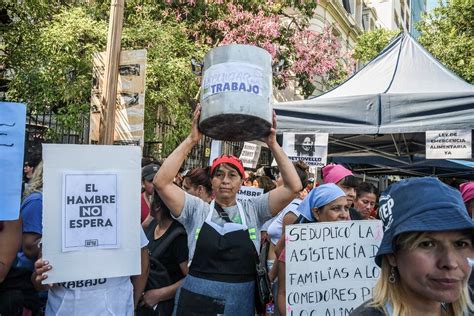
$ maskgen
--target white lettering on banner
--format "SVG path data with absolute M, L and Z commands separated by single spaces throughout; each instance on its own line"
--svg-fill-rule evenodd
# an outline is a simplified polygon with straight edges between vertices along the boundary
M 293 225 L 288 226 L 285 231 L 286 249 L 286 305 L 287 315 L 348 315 L 358 306 L 371 297 L 373 287 L 380 274 L 380 269 L 375 264 L 374 259 L 383 236 L 382 222 L 378 220 L 371 220 L 367 221 L 353 221 L 314 223 Z
M 229 62 L 213 65 L 206 70 L 205 71 L 203 76 L 202 91 L 203 95 L 202 100 L 212 95 L 225 92 L 241 92 L 253 94 L 261 96 L 269 94 L 269 89 L 268 85 L 264 79 L 263 69 L 257 66 L 245 63 Z
M 246 186 L 242 186 L 237 195 L 237 200 L 241 201 L 243 200 L 247 200 L 250 198 L 262 195 L 264 190 L 262 188 L 258 188 Z
M 103 173 L 90 173 L 64 173 L 63 178 L 63 240 L 62 244 L 63 252 L 83 249 L 88 248 L 118 248 L 117 205 L 117 174 Z
M 447 131 L 426 131 L 426 159 L 470 159 L 472 156 L 472 137 L 471 130 L 451 130 Z
M 319 168 L 323 167 L 327 164 L 328 144 L 328 133 L 283 133 L 283 145 L 282 147 L 291 161 L 296 161 L 303 160 L 307 165 Z

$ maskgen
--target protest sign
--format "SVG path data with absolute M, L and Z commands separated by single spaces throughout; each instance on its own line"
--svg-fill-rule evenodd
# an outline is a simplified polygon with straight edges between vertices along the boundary
M 134 275 L 140 274 L 140 221 L 141 149 L 136 146 L 57 145 L 45 144 L 43 148 L 44 173 L 43 198 L 43 258 L 51 263 L 53 269 L 48 272 L 47 283 L 51 283 Z
M 209 165 L 212 166 L 213 161 L 221 155 L 222 147 L 222 141 L 218 140 L 212 140 L 211 143 L 211 149 L 209 161 Z
M 252 187 L 246 186 L 241 186 L 236 198 L 240 201 L 247 200 L 250 198 L 262 195 L 264 190 L 261 188 Z
M 63 174 L 63 186 L 62 209 L 63 226 L 62 247 L 63 252 L 70 251 L 79 250 L 91 247 L 104 248 L 119 248 L 117 217 L 117 173 L 103 173 L 99 172 L 75 173 L 68 172 Z
M 468 159 L 472 158 L 472 137 L 471 130 L 446 130 L 444 131 L 426 131 L 426 159 Z
M 19 218 L 22 184 L 24 143 L 25 137 L 26 109 L 25 105 L 18 103 L 0 102 L 0 180 L 2 183 L 0 193 L 0 203 L 2 210 L 0 213 L 0 220 L 15 220 Z
M 286 308 L 288 316 L 305 315 L 349 315 L 351 311 L 364 302 L 372 297 L 372 290 L 380 274 L 380 269 L 375 265 L 374 259 L 383 236 L 382 222 L 378 220 L 371 220 L 367 221 L 353 221 L 314 223 L 294 225 L 288 226 L 285 231 L 286 249 Z
M 283 148 L 290 160 L 294 161 L 303 160 L 306 164 L 320 168 L 326 165 L 327 161 L 328 145 L 328 133 L 283 133 Z
M 245 142 L 239 158 L 242 161 L 244 168 L 251 168 L 253 169 L 257 167 L 257 165 L 259 158 L 261 150 L 261 146 L 250 142 Z
M 121 51 L 120 58 L 119 72 L 116 104 L 117 108 L 115 121 L 114 144 L 134 144 L 143 146 L 144 140 L 144 118 L 145 96 L 145 75 L 147 56 L 147 51 L 143 49 L 141 50 L 127 50 Z M 101 100 L 103 97 L 102 87 L 105 76 L 105 60 L 106 52 L 102 52 L 93 54 L 93 86 L 91 96 L 90 133 L 89 137 L 91 142 L 98 142 L 100 130 L 100 115 L 102 108 Z

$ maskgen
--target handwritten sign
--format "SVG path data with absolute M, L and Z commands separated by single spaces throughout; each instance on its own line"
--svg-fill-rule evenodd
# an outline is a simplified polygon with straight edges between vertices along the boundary
M 108 173 L 86 172 L 84 173 L 65 173 L 63 176 L 63 192 L 62 210 L 63 226 L 62 251 L 77 251 L 92 247 L 101 248 L 119 248 L 118 236 L 117 207 L 117 173 Z
M 247 93 L 262 96 L 268 95 L 269 89 L 268 84 L 265 79 L 262 68 L 251 64 L 234 62 L 228 62 L 213 65 L 204 72 L 202 88 L 202 99 L 205 99 L 212 95 L 228 92 L 234 92 Z
M 426 131 L 426 159 L 470 159 L 472 156 L 472 137 L 471 130 L 447 130 L 445 131 Z
M 140 194 L 141 172 L 141 148 L 137 146 L 108 146 L 86 145 L 43 144 L 43 258 L 49 261 L 54 268 L 48 272 L 47 283 L 55 283 L 82 280 L 89 280 L 140 274 Z
M 0 216 L 0 220 L 15 220 L 19 218 L 19 214 L 21 199 L 21 193 L 23 166 L 23 159 L 25 134 L 26 112 L 26 108 L 24 104 L 16 103 L 0 102 L 0 177 L 2 184 L 0 187 L 0 203 L 1 207 Z
M 286 307 L 288 316 L 305 315 L 348 315 L 354 309 L 372 296 L 372 290 L 380 274 L 380 269 L 375 264 L 374 259 L 383 236 L 382 221 L 370 220 L 368 221 L 354 221 L 332 222 L 291 225 L 285 230 L 286 238 Z
M 307 165 L 321 168 L 326 165 L 327 161 L 328 147 L 328 133 L 283 133 L 283 148 L 290 160 L 294 161 L 303 160 Z
M 237 200 L 241 201 L 244 200 L 248 200 L 248 199 L 262 195 L 264 190 L 262 188 L 258 188 L 246 186 L 242 186 L 237 195 Z
M 245 142 L 241 153 L 239 159 L 242 161 L 244 168 L 256 168 L 259 158 L 261 150 L 261 146 L 250 142 Z

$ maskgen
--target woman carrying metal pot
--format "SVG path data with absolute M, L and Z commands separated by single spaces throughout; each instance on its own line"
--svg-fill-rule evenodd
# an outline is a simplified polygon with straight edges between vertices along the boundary
M 203 136 L 198 127 L 200 112 L 199 105 L 194 114 L 191 133 L 164 162 L 160 170 L 155 176 L 154 183 L 159 194 L 177 220 L 182 223 L 188 234 L 195 236 L 195 244 L 189 248 L 195 248 L 193 259 L 183 285 L 177 294 L 174 315 L 255 315 L 254 299 L 256 251 L 259 245 L 260 228 L 270 217 L 275 215 L 293 200 L 297 192 L 301 190 L 302 186 L 294 167 L 276 140 L 276 114 L 273 115 L 273 128 L 265 140 L 280 169 L 284 184 L 268 193 L 239 203 L 236 197 L 244 178 L 244 169 L 240 160 L 233 156 L 224 155 L 215 159 L 210 170 L 213 192 L 216 198 L 209 204 L 185 192 L 173 184 L 173 178 L 187 155 Z

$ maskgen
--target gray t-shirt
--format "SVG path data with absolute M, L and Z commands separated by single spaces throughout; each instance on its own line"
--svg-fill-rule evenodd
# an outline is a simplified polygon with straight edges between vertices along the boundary
M 185 202 L 180 216 L 174 218 L 184 226 L 188 235 L 189 261 L 191 261 L 194 254 L 197 239 L 200 230 L 207 216 L 210 209 L 210 205 L 199 198 L 185 192 Z M 241 201 L 243 211 L 246 217 L 246 222 L 249 229 L 250 238 L 258 251 L 260 246 L 260 230 L 262 226 L 271 216 L 269 209 L 268 193 L 247 200 Z M 236 223 L 242 223 L 237 205 L 222 208 L 228 213 L 231 220 Z M 222 226 L 226 223 L 218 214 L 214 208 L 211 221 Z

